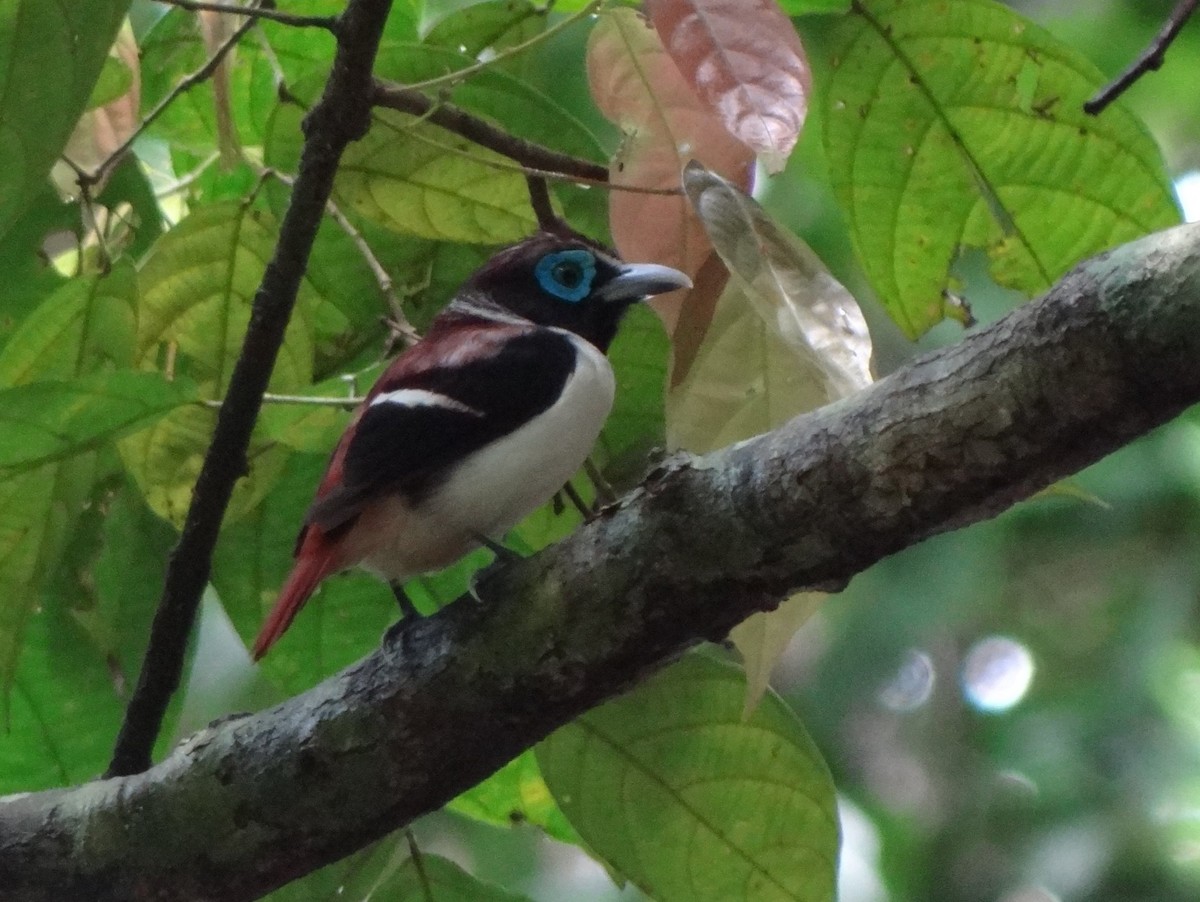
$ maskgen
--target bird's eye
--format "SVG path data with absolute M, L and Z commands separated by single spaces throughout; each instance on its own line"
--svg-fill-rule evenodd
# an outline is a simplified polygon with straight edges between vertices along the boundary
M 572 261 L 564 261 L 555 265 L 551 271 L 551 277 L 558 284 L 569 289 L 574 289 L 580 284 L 584 276 L 583 268 L 579 263 Z
M 541 288 L 558 299 L 570 302 L 578 302 L 589 294 L 596 271 L 594 254 L 580 248 L 547 254 L 539 261 L 535 269 L 535 274 Z

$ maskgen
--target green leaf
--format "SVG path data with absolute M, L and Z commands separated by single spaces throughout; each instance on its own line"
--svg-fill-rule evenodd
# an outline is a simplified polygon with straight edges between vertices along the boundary
M 435 855 L 421 854 L 419 865 L 410 857 L 406 840 L 402 834 L 394 834 L 360 853 L 322 869 L 267 896 L 265 902 L 310 902 L 315 899 L 336 899 L 345 902 L 367 902 L 371 900 L 393 902 L 526 902 L 526 898 L 480 881 L 449 860 Z
M 194 399 L 195 387 L 185 382 L 170 383 L 153 373 L 120 371 L 84 377 L 73 381 L 39 381 L 0 391 L 0 470 L 9 473 L 30 469 L 46 463 L 97 449 Z
M 148 368 L 167 368 L 198 383 L 201 398 L 221 398 L 229 381 L 250 316 L 252 300 L 274 246 L 275 223 L 267 213 L 238 203 L 221 203 L 198 209 L 160 239 L 139 274 L 141 293 L 135 363 Z M 176 524 L 181 523 L 215 423 L 215 411 L 195 405 L 180 409 L 120 443 L 122 457 L 155 512 Z M 288 393 L 310 385 L 319 301 L 304 282 L 270 381 L 271 391 Z M 237 484 L 227 517 L 235 519 L 247 511 L 268 491 L 289 453 L 257 436 L 249 450 L 250 475 Z
M 846 214 L 858 255 L 890 314 L 911 338 L 957 312 L 942 296 L 961 248 L 982 247 L 990 259 L 993 278 L 1000 284 L 1031 294 L 1045 289 L 1080 259 L 1179 220 L 1160 153 L 1140 122 L 1119 103 L 1095 118 L 1084 113 L 1081 104 L 1106 80 L 1091 63 L 1041 29 L 992 0 L 872 0 L 859 6 L 838 28 L 834 70 L 827 92 L 826 151 L 836 194 Z
M 0 354 L 0 386 L 22 385 L 35 379 L 66 379 L 107 366 L 126 368 L 132 365 L 135 348 L 137 288 L 134 271 L 128 263 L 116 263 L 109 275 L 69 280 L 51 294 L 24 319 Z
M 544 777 L 567 817 L 591 848 L 656 900 L 721 900 L 826 902 L 834 898 L 838 836 L 835 793 L 826 765 L 798 719 L 776 695 L 769 695 L 747 721 L 741 720 L 745 681 L 740 671 L 694 653 L 625 696 L 597 708 L 555 733 L 536 748 Z
M 134 685 L 148 644 L 150 625 L 157 608 L 169 553 L 177 538 L 176 532 L 149 509 L 133 484 L 126 480 L 114 494 L 106 499 L 102 509 L 101 546 L 90 572 L 97 600 L 93 609 L 75 612 L 76 619 L 92 636 L 93 644 L 104 656 L 112 672 L 129 688 Z M 169 724 L 160 734 L 165 742 L 171 734 Z
M 488 778 L 449 803 L 448 808 L 460 814 L 488 823 L 505 827 L 525 822 L 539 826 L 549 835 L 563 842 L 580 845 L 581 840 L 559 808 L 542 777 L 534 751 L 527 750 Z
M 133 72 L 120 57 L 110 55 L 105 59 L 88 101 L 87 108 L 91 109 L 105 105 L 128 92 L 133 82 Z
M 59 607 L 47 607 L 32 613 L 0 739 L 0 794 L 76 784 L 96 777 L 103 768 L 111 748 L 114 726 L 119 722 L 124 705 L 103 660 L 83 630 Z M 17 586 L 0 576 L 0 592 L 36 593 L 30 585 Z M 13 495 L 1 491 L 7 502 Z M 0 640 L 7 634 L 0 628 Z
M 0 173 L 0 238 L 39 193 L 54 161 L 60 153 L 85 107 L 130 0 L 96 0 L 86 3 L 58 0 L 10 0 L 0 6 L 0 159 L 5 161 Z
M 608 465 L 621 469 L 622 458 L 632 458 L 630 462 L 638 477 L 648 449 L 664 442 L 664 397 L 670 349 L 670 342 L 659 318 L 647 305 L 636 305 L 629 311 L 609 352 L 618 387 L 613 410 L 602 432 L 600 443 L 608 459 Z
M 62 202 L 47 181 L 42 189 L 28 205 L 25 213 L 11 223 L 9 229 L 0 239 L 0 272 L 4 272 L 5 286 L 3 314 L 0 318 L 0 348 L 4 347 L 21 319 L 68 280 L 45 262 L 42 251 L 47 236 L 55 232 L 71 233 L 78 228 L 78 210 Z
M 338 203 L 394 231 L 434 239 L 492 244 L 517 240 L 537 229 L 524 177 L 506 159 L 450 132 L 389 110 L 379 110 L 369 134 L 346 150 L 338 176 L 335 193 Z
M 779 0 L 780 7 L 790 16 L 831 13 L 842 13 L 850 8 L 850 0 Z
M 546 29 L 547 7 L 539 7 L 526 0 L 488 0 L 467 7 L 450 14 L 436 24 L 425 37 L 425 43 L 445 47 L 474 58 L 489 50 L 500 53 L 508 48 L 525 42 Z M 510 69 L 518 71 L 528 58 L 519 56 L 501 63 Z

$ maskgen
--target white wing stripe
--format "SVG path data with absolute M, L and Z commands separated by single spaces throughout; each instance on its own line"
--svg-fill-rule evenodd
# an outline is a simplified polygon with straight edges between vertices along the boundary
M 423 389 L 400 389 L 381 393 L 372 399 L 369 406 L 375 406 L 379 404 L 393 404 L 405 407 L 429 406 L 438 407 L 482 417 L 482 412 L 443 394 Z

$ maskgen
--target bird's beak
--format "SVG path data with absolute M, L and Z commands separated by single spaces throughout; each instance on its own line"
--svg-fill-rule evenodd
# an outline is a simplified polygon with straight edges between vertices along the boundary
M 692 287 L 692 281 L 687 275 L 673 268 L 656 264 L 627 264 L 622 266 L 617 275 L 598 289 L 595 294 L 602 300 L 616 302 L 630 302 L 678 289 Z

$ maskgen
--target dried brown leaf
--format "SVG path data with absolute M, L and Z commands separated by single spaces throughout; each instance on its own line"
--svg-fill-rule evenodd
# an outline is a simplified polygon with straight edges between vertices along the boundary
M 806 116 L 811 88 L 811 73 L 802 44 L 790 20 L 774 0 L 647 0 L 647 11 L 667 51 L 690 86 L 709 109 L 718 114 L 728 131 L 760 154 L 769 173 L 781 171 L 798 138 Z
M 663 48 L 657 34 L 639 14 L 625 7 L 604 12 L 589 38 L 587 65 L 591 92 L 601 111 L 624 132 L 625 138 L 610 170 L 613 184 L 679 190 L 682 165 L 692 157 L 747 188 L 752 174 L 753 152 L 729 134 L 718 119 L 698 99 Z M 624 257 L 670 264 L 695 277 L 711 248 L 685 197 L 614 191 L 610 201 L 610 223 L 614 242 Z M 684 300 L 682 291 L 658 299 L 655 306 L 670 333 L 674 332 Z

